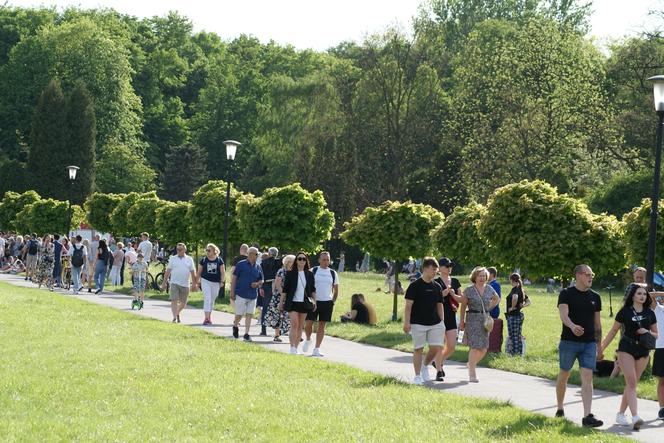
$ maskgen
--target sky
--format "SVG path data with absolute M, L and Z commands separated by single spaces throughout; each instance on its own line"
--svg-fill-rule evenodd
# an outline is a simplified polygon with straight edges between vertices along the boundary
M 232 39 L 243 33 L 253 35 L 265 42 L 273 40 L 281 44 L 291 44 L 299 49 L 325 50 L 347 40 L 361 41 L 365 35 L 379 32 L 391 25 L 398 25 L 408 31 L 412 19 L 417 13 L 421 0 L 238 0 L 83 0 L 72 1 L 65 0 L 9 0 L 9 4 L 15 6 L 77 6 L 85 8 L 111 7 L 121 12 L 140 17 L 163 16 L 173 9 L 192 19 L 196 31 L 203 30 L 216 33 L 226 40 Z M 657 7 L 664 11 L 664 0 L 594 0 L 593 5 L 594 13 L 591 19 L 591 34 L 599 43 L 637 33 L 652 25 L 653 19 L 648 17 L 648 12 Z

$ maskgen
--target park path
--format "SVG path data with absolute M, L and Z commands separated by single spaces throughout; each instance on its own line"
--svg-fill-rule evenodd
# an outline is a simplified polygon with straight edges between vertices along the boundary
M 468 383 L 465 364 L 448 361 L 445 366 L 446 374 L 445 382 L 429 382 L 426 387 L 460 395 L 506 401 L 515 406 L 551 417 L 556 413 L 555 382 L 546 379 L 487 368 L 478 368 L 479 384 Z M 343 363 L 364 370 L 393 377 L 408 382 L 413 379 L 412 354 L 354 342 L 333 337 L 326 337 L 321 348 L 325 361 Z M 658 443 L 664 442 L 664 421 L 656 419 L 659 407 L 656 401 L 639 399 L 639 413 L 646 423 L 640 431 L 634 432 L 631 428 L 616 426 L 614 421 L 620 402 L 620 394 L 595 390 L 593 402 L 593 413 L 605 423 L 601 430 L 629 437 L 643 442 Z M 113 293 L 97 296 L 84 292 L 77 296 L 55 289 L 57 293 L 142 316 L 170 322 L 172 318 L 169 302 L 149 299 L 145 303 L 144 309 L 140 311 L 131 311 L 131 296 Z M 191 326 L 222 337 L 231 337 L 233 315 L 221 312 L 213 312 L 214 326 L 202 326 L 203 314 L 202 309 L 188 307 L 181 314 L 182 323 L 172 327 Z M 582 413 L 580 386 L 569 385 L 565 405 L 566 418 L 580 424 Z M 253 325 L 251 332 L 254 343 L 274 351 L 288 353 L 289 343 L 273 343 L 271 337 L 259 337 L 260 328 Z M 0 273 L 0 281 L 26 287 L 35 287 L 32 283 L 24 281 L 23 277 Z M 295 358 L 312 358 L 300 356 Z

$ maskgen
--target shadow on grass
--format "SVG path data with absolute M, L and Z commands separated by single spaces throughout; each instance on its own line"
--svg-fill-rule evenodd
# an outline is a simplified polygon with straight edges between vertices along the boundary
M 536 415 L 516 419 L 507 425 L 489 431 L 488 434 L 496 439 L 505 439 L 513 440 L 517 436 L 521 434 L 528 434 L 535 431 L 543 429 L 550 429 L 552 419 L 542 416 Z M 577 437 L 584 436 L 600 436 L 598 432 L 580 427 L 567 420 L 559 420 L 558 429 L 559 434 L 564 435 Z M 495 410 L 496 407 L 510 407 L 507 405 L 489 405 L 485 408 Z M 484 407 L 484 405 L 476 405 L 476 407 Z

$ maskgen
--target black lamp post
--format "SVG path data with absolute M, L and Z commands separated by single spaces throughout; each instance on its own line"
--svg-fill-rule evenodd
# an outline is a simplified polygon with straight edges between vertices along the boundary
M 228 266 L 226 262 L 227 257 L 228 229 L 229 217 L 230 195 L 231 176 L 229 172 L 230 168 L 230 163 L 227 169 L 227 175 L 226 179 L 227 183 L 226 200 L 226 205 L 224 227 L 224 239 L 222 253 L 222 261 Z M 229 162 L 232 162 L 235 158 L 237 147 L 242 145 L 241 143 L 233 140 L 224 141 L 226 149 L 226 157 Z
M 74 195 L 74 191 L 73 187 L 79 167 L 75 166 L 68 166 L 67 169 L 69 173 L 70 187 L 70 195 L 68 211 L 69 217 L 69 222 L 66 231 L 67 236 L 69 237 L 71 228 L 73 215 L 71 201 Z
M 646 279 L 647 283 L 650 288 L 654 287 L 655 260 L 656 250 L 656 240 L 658 209 L 660 185 L 660 176 L 662 149 L 662 141 L 664 125 L 664 75 L 658 75 L 647 79 L 653 82 L 654 101 L 655 109 L 658 115 L 657 141 L 655 155 L 655 167 L 653 179 L 653 187 L 651 203 L 650 219 L 647 258 L 647 274 Z

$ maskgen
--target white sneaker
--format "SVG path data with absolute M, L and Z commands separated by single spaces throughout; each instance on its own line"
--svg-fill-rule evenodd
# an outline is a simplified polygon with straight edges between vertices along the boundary
M 303 344 L 303 353 L 307 353 L 309 348 L 311 344 L 311 340 L 305 340 Z
M 616 414 L 616 423 L 621 426 L 628 426 L 631 424 L 626 415 L 627 414 L 620 413 L 620 412 Z
M 642 426 L 644 424 L 644 420 L 642 419 L 637 415 L 632 417 L 632 421 L 633 429 L 634 430 L 638 431 Z
M 414 377 L 413 384 L 418 385 L 422 385 L 423 383 L 422 377 L 419 375 L 417 375 Z
M 295 347 L 290 347 L 290 349 L 289 353 L 293 355 L 297 355 L 298 351 L 297 353 L 297 348 Z
M 421 369 L 421 374 L 420 372 L 421 377 L 424 382 L 428 382 L 431 381 L 430 375 L 429 372 L 428 367 L 424 366 L 424 363 Z
M 323 357 L 324 355 L 320 353 L 320 352 L 319 348 L 314 348 L 314 350 L 312 352 L 312 357 Z

